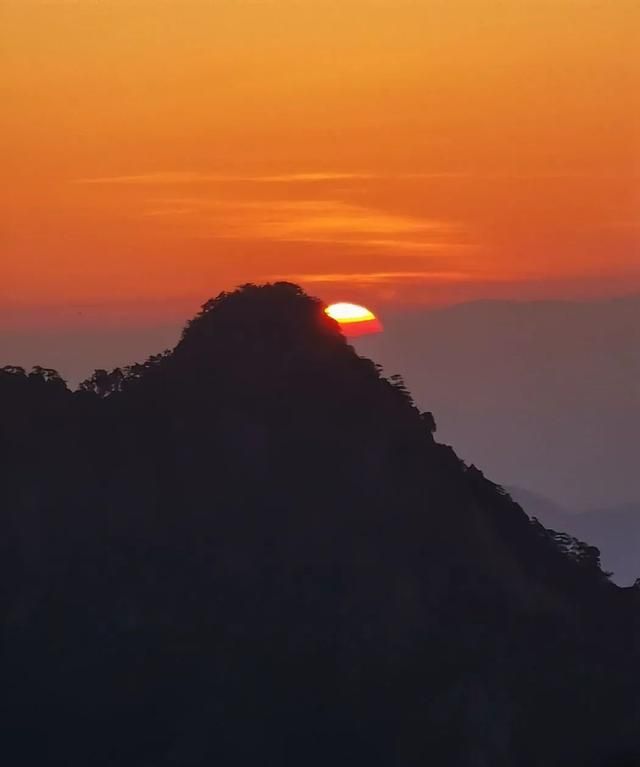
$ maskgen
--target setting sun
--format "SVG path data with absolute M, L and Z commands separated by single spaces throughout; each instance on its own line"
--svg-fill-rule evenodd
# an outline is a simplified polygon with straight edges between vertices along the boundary
M 346 302 L 333 303 L 325 309 L 326 314 L 340 324 L 346 336 L 356 336 L 380 332 L 382 331 L 382 326 L 380 322 L 372 312 L 363 306 Z

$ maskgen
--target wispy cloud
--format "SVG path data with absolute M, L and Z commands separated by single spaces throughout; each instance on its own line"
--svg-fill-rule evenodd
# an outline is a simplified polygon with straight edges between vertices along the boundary
M 296 240 L 301 237 L 325 239 L 334 236 L 348 234 L 355 238 L 365 235 L 387 235 L 410 234 L 448 230 L 451 226 L 444 222 L 388 213 L 338 201 L 334 201 L 322 208 L 313 210 L 299 209 L 296 214 L 274 220 L 263 221 L 259 227 L 260 234 L 270 239 L 285 240 Z
M 93 185 L 169 185 L 223 183 L 266 183 L 270 184 L 285 183 L 311 183 L 379 178 L 376 174 L 343 172 L 312 172 L 290 173 L 267 175 L 239 175 L 217 174 L 194 172 L 155 172 L 155 173 L 76 179 L 73 183 Z
M 195 198 L 171 198 L 163 201 L 154 200 L 151 207 L 142 215 L 182 220 L 198 237 L 337 245 L 420 254 L 424 251 L 454 247 L 471 247 L 465 241 L 465 228 L 455 222 L 402 215 L 339 200 L 282 200 L 268 201 L 244 200 L 236 201 Z
M 104 185 L 136 185 L 146 190 L 137 204 L 142 206 L 137 215 L 157 221 L 160 229 L 163 219 L 174 233 L 181 232 L 189 239 L 202 239 L 309 244 L 360 251 L 391 254 L 400 253 L 418 259 L 431 252 L 474 247 L 468 229 L 459 222 L 411 214 L 372 206 L 351 200 L 350 189 L 339 182 L 374 179 L 443 177 L 460 175 L 456 173 L 411 174 L 394 177 L 362 172 L 315 171 L 262 175 L 230 175 L 195 172 L 165 172 L 77 180 L 81 184 Z M 219 186 L 184 189 L 192 184 L 205 184 L 219 182 Z M 224 185 L 232 182 L 256 186 L 245 189 Z M 275 192 L 271 189 L 260 190 L 257 185 L 282 185 Z
M 161 171 L 122 175 L 78 178 L 71 181 L 75 184 L 90 185 L 172 186 L 237 183 L 244 184 L 319 184 L 337 182 L 376 180 L 381 181 L 398 181 L 450 179 L 477 179 L 514 181 L 593 180 L 609 178 L 613 179 L 625 177 L 637 178 L 637 174 L 631 173 L 627 176 L 615 173 L 574 171 L 569 169 L 550 172 L 545 171 L 524 173 L 459 170 L 440 170 L 421 172 L 378 173 L 363 171 L 302 171 L 265 174 L 232 174 L 191 171 Z
M 472 272 L 458 271 L 444 271 L 425 270 L 421 271 L 397 271 L 345 273 L 303 273 L 270 275 L 269 279 L 280 280 L 291 280 L 297 282 L 320 284 L 332 284 L 336 283 L 359 284 L 390 283 L 407 280 L 411 281 L 415 280 L 453 282 L 464 282 L 478 280 L 478 275 Z
M 274 174 L 254 174 L 242 175 L 207 173 L 186 171 L 172 172 L 158 172 L 138 174 L 74 179 L 72 183 L 88 185 L 143 185 L 152 186 L 229 183 L 266 184 L 308 184 L 345 181 L 372 180 L 459 178 L 469 176 L 467 172 L 449 171 L 424 173 L 386 174 L 359 172 L 325 171 L 297 172 Z

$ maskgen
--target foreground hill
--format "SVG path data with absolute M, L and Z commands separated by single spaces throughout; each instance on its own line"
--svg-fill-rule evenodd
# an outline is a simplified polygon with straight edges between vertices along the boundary
M 291 284 L 246 287 L 210 301 L 188 326 L 175 349 L 124 371 L 99 371 L 75 393 L 52 371 L 6 368 L 0 375 L 0 436 L 3 654 L 2 659 L 3 748 L 10 764 L 119 765 L 373 765 L 474 767 L 635 764 L 639 755 L 640 601 L 637 589 L 619 589 L 601 572 L 597 550 L 534 524 L 503 490 L 435 441 L 432 414 L 418 412 L 400 379 L 387 381 L 373 362 L 357 356 L 319 304 Z

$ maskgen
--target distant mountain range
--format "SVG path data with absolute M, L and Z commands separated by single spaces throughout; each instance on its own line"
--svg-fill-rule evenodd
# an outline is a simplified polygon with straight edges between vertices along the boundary
M 99 369 L 73 392 L 53 369 L 0 369 L 0 692 L 2 759 L 12 767 L 58 764 L 68 767 L 255 767 L 353 767 L 631 767 L 640 761 L 640 588 L 618 588 L 602 571 L 596 547 L 531 521 L 507 492 L 434 438 L 434 415 L 416 407 L 402 378 L 385 378 L 377 364 L 357 355 L 319 303 L 293 284 L 246 287 L 210 300 L 187 326 L 175 348 L 125 368 Z

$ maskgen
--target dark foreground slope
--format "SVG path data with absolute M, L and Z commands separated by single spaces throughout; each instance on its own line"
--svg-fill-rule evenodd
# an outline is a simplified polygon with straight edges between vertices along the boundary
M 536 517 L 545 527 L 569 532 L 579 538 L 590 541 L 599 548 L 605 569 L 613 570 L 612 579 L 620 585 L 630 585 L 640 578 L 640 503 L 570 512 L 547 498 L 521 488 L 509 488 L 510 493 L 531 517 Z
M 2 650 L 0 697 L 3 758 L 7 764 L 148 767 L 230 765 L 490 767 L 635 764 L 640 751 L 638 591 L 614 587 L 599 568 L 596 551 L 535 526 L 504 492 L 433 439 L 433 419 L 417 412 L 401 383 L 384 380 L 373 362 L 357 357 L 320 305 L 291 284 L 244 288 L 210 302 L 188 327 L 175 350 L 126 371 L 99 372 L 77 392 L 70 392 L 52 371 L 0 373 L 1 592 Z

